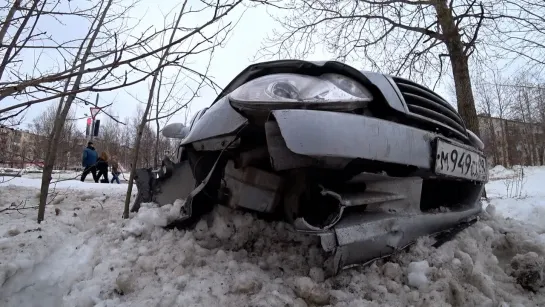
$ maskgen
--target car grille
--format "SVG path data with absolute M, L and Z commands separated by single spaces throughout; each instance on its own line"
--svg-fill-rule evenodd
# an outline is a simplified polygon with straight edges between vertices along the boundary
M 464 140 L 468 140 L 465 124 L 455 109 L 444 99 L 432 91 L 423 86 L 409 80 L 396 77 L 392 77 L 400 91 L 405 101 L 412 116 L 422 121 L 433 124 L 448 136 L 455 136 Z

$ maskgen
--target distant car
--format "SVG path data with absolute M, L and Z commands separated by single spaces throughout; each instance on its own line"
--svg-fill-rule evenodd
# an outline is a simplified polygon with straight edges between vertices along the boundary
M 141 202 L 155 202 L 161 205 L 172 203 L 177 199 L 187 199 L 177 226 L 190 227 L 216 204 L 262 212 L 291 223 L 296 230 L 321 236 L 323 250 L 331 253 L 335 272 L 344 267 L 387 255 L 413 242 L 420 236 L 441 233 L 474 218 L 481 210 L 480 197 L 488 178 L 483 142 L 472 132 L 468 130 L 456 110 L 442 97 L 423 86 L 405 79 L 356 69 L 338 61 L 314 62 L 295 60 L 281 60 L 251 65 L 234 78 L 210 106 L 196 113 L 189 125 L 171 124 L 163 130 L 164 136 L 181 139 L 177 162 L 164 158 L 162 171 L 156 176 L 148 169 L 138 169 L 137 182 L 139 193 L 131 211 L 137 211 Z

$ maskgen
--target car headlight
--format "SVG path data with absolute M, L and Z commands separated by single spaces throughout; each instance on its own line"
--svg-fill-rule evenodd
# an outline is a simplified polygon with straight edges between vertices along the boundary
M 244 84 L 229 94 L 229 99 L 234 107 L 245 109 L 264 109 L 293 108 L 305 108 L 335 110 L 347 110 L 365 107 L 373 98 L 369 90 L 351 78 L 338 74 L 329 73 L 318 76 L 314 76 L 286 73 L 280 73 L 259 77 Z

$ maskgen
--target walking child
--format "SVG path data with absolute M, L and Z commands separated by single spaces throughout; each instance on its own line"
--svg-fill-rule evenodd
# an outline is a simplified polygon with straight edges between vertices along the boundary
M 118 177 L 121 174 L 118 161 L 117 160 L 117 156 L 113 156 L 110 165 L 111 163 L 112 173 L 112 178 L 111 182 L 112 184 L 115 180 L 119 185 L 120 183 L 120 181 Z

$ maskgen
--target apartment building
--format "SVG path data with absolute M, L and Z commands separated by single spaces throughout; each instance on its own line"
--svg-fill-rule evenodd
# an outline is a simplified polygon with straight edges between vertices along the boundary
M 33 165 L 41 165 L 40 155 L 43 150 L 39 145 L 40 141 L 43 137 L 32 133 L 27 130 L 22 130 L 0 125 L 0 166 L 7 167 L 14 167 L 18 168 L 23 167 L 27 167 Z
M 481 114 L 479 117 L 480 136 L 484 143 L 489 165 L 493 166 L 499 164 L 507 167 L 515 165 L 541 165 L 545 164 L 545 126 L 541 123 L 527 123 L 520 121 L 493 117 Z

